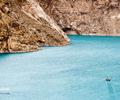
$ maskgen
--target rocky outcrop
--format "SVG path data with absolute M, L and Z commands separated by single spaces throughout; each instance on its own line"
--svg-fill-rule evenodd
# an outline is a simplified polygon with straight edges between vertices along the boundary
M 54 18 L 57 23 L 61 28 L 61 29 L 66 28 L 70 28 L 76 31 L 80 34 L 100 35 L 112 35 L 116 36 L 120 35 L 120 0 L 39 0 L 39 1 L 41 5 L 44 9 L 50 16 Z M 47 2 L 48 1 L 50 2 Z
M 118 0 L 0 0 L 0 51 L 1 53 L 6 52 L 26 52 L 39 50 L 41 46 L 61 46 L 69 44 L 69 40 L 63 31 L 64 31 L 70 34 L 74 32 L 78 34 L 101 35 L 107 35 L 120 36 L 120 1 Z
M 64 33 L 54 21 L 54 20 L 49 17 L 40 6 L 38 2 L 34 0 L 0 0 L 0 51 L 1 53 L 18 52 L 26 52 L 40 50 L 38 49 L 42 46 L 60 46 L 67 45 L 69 41 L 69 39 L 64 34 Z

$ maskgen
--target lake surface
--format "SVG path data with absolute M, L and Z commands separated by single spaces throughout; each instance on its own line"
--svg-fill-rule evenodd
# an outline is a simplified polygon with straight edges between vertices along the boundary
M 45 50 L 41 50 L 37 52 L 17 54 L 0 54 L 0 92 L 8 92 L 11 94 L 0 94 L 0 100 L 119 100 L 120 98 L 120 37 L 107 37 L 85 36 L 70 36 L 71 40 L 71 45 L 66 46 L 62 47 L 48 47 L 42 48 Z M 112 77 L 112 78 L 111 82 L 106 82 L 105 80 L 107 76 Z

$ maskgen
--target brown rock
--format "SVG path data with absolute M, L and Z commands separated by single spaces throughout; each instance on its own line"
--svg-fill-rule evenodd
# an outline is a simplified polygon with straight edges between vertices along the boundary
M 61 28 L 72 28 L 73 30 L 77 30 L 79 33 L 80 34 L 100 35 L 118 35 L 116 36 L 120 35 L 120 29 L 119 31 L 120 21 L 120 1 L 118 0 L 52 0 L 51 4 L 50 4 L 44 0 L 39 0 L 41 6 L 43 7 L 47 14 L 54 18 L 54 19 Z M 48 8 L 46 8 L 46 4 L 47 5 L 49 4 Z
M 69 39 L 64 34 L 64 33 L 54 21 L 46 14 L 36 1 L 32 0 L 27 0 L 23 2 L 23 0 L 11 0 L 11 2 L 8 1 L 10 0 L 6 0 L 0 7 L 0 51 L 1 53 L 26 52 L 39 50 L 41 46 L 46 46 L 44 45 L 53 46 L 58 46 L 67 45 L 69 41 Z M 15 2 L 21 2 L 19 3 L 15 4 L 17 3 Z M 10 11 L 9 12 L 9 13 L 6 12 Z M 21 5 L 18 5 L 19 4 Z

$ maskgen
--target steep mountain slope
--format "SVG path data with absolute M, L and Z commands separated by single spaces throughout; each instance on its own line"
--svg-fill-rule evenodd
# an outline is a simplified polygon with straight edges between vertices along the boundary
M 39 50 L 40 47 L 45 45 L 50 46 L 58 46 L 67 45 L 69 41 L 69 39 L 64 34 L 64 33 L 54 21 L 45 13 L 41 7 L 40 7 L 38 2 L 34 0 L 1 0 L 0 3 L 0 51 L 1 53 L 6 52 L 26 52 Z
M 101 35 L 112 35 L 117 36 L 115 35 L 120 35 L 120 0 L 39 0 L 40 4 L 49 15 L 55 19 L 55 20 L 61 28 L 70 28 L 75 30 L 81 34 Z

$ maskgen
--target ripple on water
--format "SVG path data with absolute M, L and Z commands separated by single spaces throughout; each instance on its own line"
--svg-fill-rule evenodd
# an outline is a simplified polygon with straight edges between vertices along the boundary
M 81 100 L 119 100 L 120 90 L 120 65 L 119 61 L 120 57 L 120 51 L 119 53 L 120 47 L 120 37 L 107 37 L 85 36 L 70 36 L 71 40 L 71 45 L 66 46 L 62 47 L 45 47 L 44 50 L 36 52 L 20 54 L 0 54 L 0 86 L 6 86 L 10 88 L 10 92 L 11 92 L 9 96 L 4 95 L 0 95 L 0 99 L 3 100 Z M 111 82 L 107 83 L 105 80 L 107 76 L 113 77 L 112 78 Z

